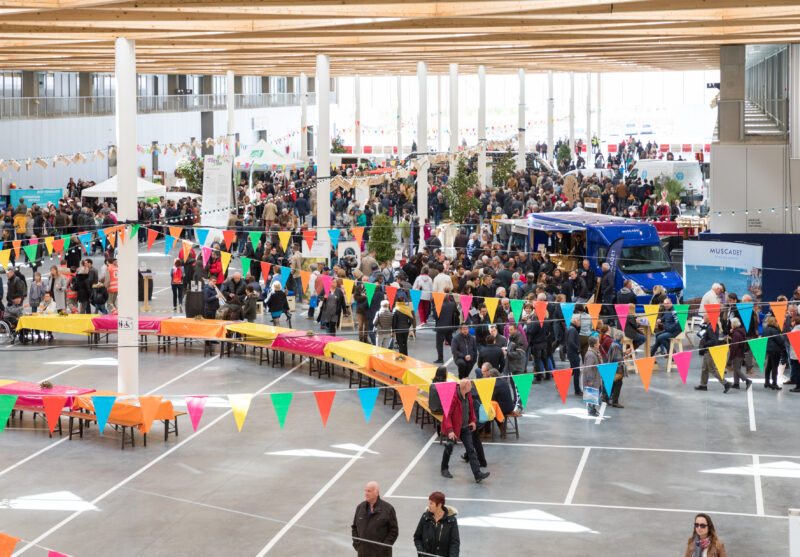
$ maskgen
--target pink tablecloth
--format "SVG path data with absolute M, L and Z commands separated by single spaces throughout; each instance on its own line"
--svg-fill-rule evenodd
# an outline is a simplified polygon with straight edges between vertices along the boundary
M 295 331 L 288 333 L 281 333 L 276 337 L 271 346 L 275 349 L 286 349 L 306 353 L 312 355 L 324 356 L 324 349 L 327 344 L 346 340 L 346 339 L 338 337 L 326 335 L 321 335 L 307 336 L 306 331 Z
M 172 318 L 168 316 L 139 316 L 138 324 L 140 332 L 160 332 L 161 326 L 161 322 Z M 92 319 L 95 330 L 117 330 L 118 324 L 117 315 L 100 315 Z
M 14 395 L 18 395 L 17 404 L 21 405 L 43 407 L 42 394 L 68 397 L 64 404 L 64 408 L 72 408 L 76 397 L 85 394 L 95 392 L 95 389 L 89 389 L 57 385 L 50 389 L 44 390 L 40 388 L 38 383 L 22 382 L 16 382 L 4 386 L 0 386 L 0 394 Z

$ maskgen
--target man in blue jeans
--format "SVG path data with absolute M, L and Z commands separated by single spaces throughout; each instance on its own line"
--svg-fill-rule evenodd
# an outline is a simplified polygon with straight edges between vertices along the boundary
M 449 462 L 455 443 L 460 439 L 464 445 L 475 481 L 479 483 L 488 477 L 491 473 L 481 471 L 477 455 L 472 438 L 472 433 L 476 428 L 476 417 L 471 392 L 472 386 L 468 378 L 460 382 L 452 399 L 449 413 L 444 417 L 441 427 L 442 434 L 448 437 L 442 457 L 441 470 L 441 475 L 449 479 L 453 477 L 449 470 Z
M 451 351 L 454 362 L 458 368 L 459 378 L 462 379 L 468 377 L 475 364 L 477 357 L 477 344 L 475 338 L 469 334 L 469 327 L 467 323 L 462 323 L 457 334 L 453 336 L 451 344 Z

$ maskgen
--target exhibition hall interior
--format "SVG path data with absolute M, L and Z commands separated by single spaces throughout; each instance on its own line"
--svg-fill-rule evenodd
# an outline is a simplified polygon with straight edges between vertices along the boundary
M 800 555 L 800 441 L 791 420 L 800 404 L 800 177 L 800 2 L 571 1 L 227 0 L 36 0 L 0 4 L 0 557 L 186 555 L 286 556 L 675 555 Z

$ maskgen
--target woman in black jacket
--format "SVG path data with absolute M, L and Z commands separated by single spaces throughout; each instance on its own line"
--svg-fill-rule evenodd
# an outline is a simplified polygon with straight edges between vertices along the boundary
M 266 301 L 267 309 L 271 316 L 274 325 L 278 326 L 282 314 L 289 311 L 289 307 L 287 298 L 285 292 L 282 290 L 280 282 L 274 281 L 272 285 L 272 291 Z
M 460 553 L 460 540 L 456 518 L 457 512 L 454 508 L 445 505 L 445 495 L 438 491 L 430 494 L 428 508 L 421 517 L 414 535 L 415 546 L 420 555 L 432 555 L 444 557 L 458 557 Z
M 781 356 L 786 350 L 785 340 L 780 331 L 775 317 L 770 315 L 766 320 L 762 333 L 762 338 L 768 338 L 766 353 L 766 359 L 764 372 L 765 376 L 764 388 L 769 388 L 780 391 L 782 387 L 778 385 L 778 366 Z

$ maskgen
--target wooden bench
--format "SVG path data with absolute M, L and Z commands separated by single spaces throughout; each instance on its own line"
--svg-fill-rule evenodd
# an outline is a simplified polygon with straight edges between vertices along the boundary
M 427 395 L 423 394 L 418 394 L 415 400 L 416 406 L 415 419 L 415 423 L 419 423 L 422 430 L 427 423 L 432 423 L 438 432 L 438 438 L 440 445 L 442 442 L 441 428 L 440 425 L 444 418 L 443 413 L 436 413 L 432 412 L 429 406 L 429 399 Z
M 113 334 L 118 334 L 118 329 L 96 329 L 89 331 L 85 331 L 88 335 L 87 341 L 90 351 L 95 346 L 100 344 L 102 335 L 105 335 L 106 344 L 109 344 L 109 336 Z M 140 351 L 148 351 L 148 336 L 156 336 L 159 334 L 154 331 L 140 331 L 139 334 L 140 343 L 139 348 Z
M 252 347 L 254 353 L 257 348 L 259 351 L 259 365 L 262 365 L 264 361 L 270 364 L 269 351 L 272 341 L 260 340 L 248 340 L 240 338 L 227 338 L 223 339 L 220 339 L 220 357 L 224 357 L 226 354 L 230 358 L 232 347 L 235 352 L 235 347 L 240 346 L 244 347 L 246 352 L 247 347 Z
M 402 383 L 393 378 L 372 370 L 362 368 L 357 371 L 358 375 L 358 388 L 362 388 L 362 381 L 366 379 L 366 387 L 372 387 L 381 384 L 387 387 L 392 387 L 402 385 Z M 392 409 L 399 403 L 396 389 L 392 388 L 384 388 L 384 404 L 388 403 L 389 393 L 392 392 Z
M 84 423 L 93 422 L 97 422 L 96 415 L 88 412 L 70 411 L 64 411 L 60 415 L 69 418 L 69 440 L 76 434 L 83 438 Z M 126 437 L 130 436 L 130 440 L 131 447 L 135 447 L 134 434 L 134 428 L 140 427 L 143 423 L 123 420 L 108 420 L 107 425 L 113 426 L 117 431 L 120 426 L 123 434 L 122 436 L 121 449 L 124 450 L 126 443 Z M 178 434 L 178 417 L 186 414 L 186 412 L 175 412 L 173 419 L 161 420 L 164 424 L 164 440 L 167 441 L 169 433 L 173 433 L 177 438 Z M 147 445 L 147 433 L 143 433 L 143 443 L 146 448 Z M 74 431 L 74 420 L 78 420 L 78 432 Z
M 16 412 L 19 412 L 19 418 L 21 422 L 25 411 L 32 413 L 34 422 L 36 421 L 36 416 L 39 415 L 45 416 L 44 408 L 39 406 L 32 406 L 16 404 L 13 409 L 9 419 L 16 418 Z M 62 433 L 60 420 L 54 430 L 54 431 L 58 431 L 60 437 Z M 52 439 L 52 432 L 50 436 Z
M 500 438 L 505 439 L 507 434 L 515 433 L 516 439 L 519 439 L 518 424 L 518 418 L 522 416 L 522 414 L 513 411 L 505 415 L 505 418 L 503 422 L 499 422 L 495 419 L 491 420 L 491 437 L 493 441 L 495 437 L 495 425 L 500 433 Z M 509 423 L 513 423 L 513 427 L 509 428 Z
M 168 336 L 156 333 L 158 346 L 156 350 L 160 353 L 162 351 L 167 352 L 173 341 L 175 342 L 176 350 L 179 345 L 179 341 L 183 339 L 185 348 L 187 345 L 191 346 L 194 341 L 200 341 L 204 343 L 204 357 L 207 356 L 213 355 L 215 349 L 213 344 L 223 341 L 224 339 L 215 338 L 213 339 L 206 339 L 194 337 L 182 336 Z

